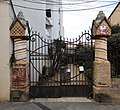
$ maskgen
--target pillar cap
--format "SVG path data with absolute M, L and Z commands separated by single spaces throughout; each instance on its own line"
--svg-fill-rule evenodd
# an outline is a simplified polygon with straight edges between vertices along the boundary
M 99 11 L 99 12 L 95 20 L 93 20 L 92 27 L 92 32 L 93 38 L 97 38 L 95 39 L 102 37 L 107 37 L 111 36 L 111 26 L 108 20 L 103 12 L 104 11 Z

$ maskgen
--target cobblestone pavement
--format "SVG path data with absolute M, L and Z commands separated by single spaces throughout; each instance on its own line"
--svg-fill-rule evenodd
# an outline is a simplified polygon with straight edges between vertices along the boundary
M 21 103 L 15 102 L 0 102 L 0 110 L 120 110 L 120 103 L 113 103 L 107 104 L 103 103 L 89 102 L 19 102 Z

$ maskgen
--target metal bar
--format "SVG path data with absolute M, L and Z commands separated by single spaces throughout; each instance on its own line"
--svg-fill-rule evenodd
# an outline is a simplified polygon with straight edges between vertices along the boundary
M 38 49 L 38 37 L 36 35 L 35 47 L 35 51 L 37 47 Z M 35 75 L 36 85 L 38 82 L 38 78 L 37 80 L 38 74 L 37 76 L 37 72 L 36 70 Z M 39 61 L 35 61 L 35 66 L 38 71 L 38 66 L 37 62 Z M 37 33 L 37 32 L 36 31 L 36 33 Z M 38 50 L 37 49 L 37 51 L 38 51 Z
M 61 47 L 62 43 L 61 45 L 62 41 L 62 39 L 60 35 L 60 87 L 59 94 L 61 98 L 62 96 L 62 73 L 61 68 L 62 64 L 61 59 L 62 58 L 61 56 L 62 54 L 61 49 L 62 45 Z

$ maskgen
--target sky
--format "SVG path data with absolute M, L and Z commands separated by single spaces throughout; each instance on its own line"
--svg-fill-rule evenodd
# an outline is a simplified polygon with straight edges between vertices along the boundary
M 106 17 L 110 17 L 109 16 L 117 4 L 118 0 L 91 0 L 92 1 L 94 2 L 91 2 L 85 3 L 75 6 L 71 6 L 71 8 L 69 10 L 81 9 L 79 10 L 81 11 L 72 11 L 64 12 L 63 20 L 64 28 L 64 36 L 70 38 L 76 38 L 83 32 L 86 30 L 90 30 L 92 25 L 92 22 L 96 17 L 99 11 L 103 11 L 106 16 Z M 76 0 L 77 3 L 83 3 L 80 1 Z M 101 7 L 99 6 L 104 6 L 106 7 L 96 8 L 97 7 Z M 108 4 L 112 4 L 114 5 L 106 6 L 104 5 L 110 5 Z M 90 8 L 94 8 L 96 9 L 91 9 L 90 11 Z M 82 9 L 88 9 L 86 10 L 81 10 Z M 71 0 L 69 1 L 73 1 L 75 0 Z M 84 0 L 82 1 L 86 1 L 86 0 Z M 91 1 L 89 0 L 87 0 L 87 1 Z M 64 11 L 64 8 L 63 9 Z
M 103 11 L 105 13 L 106 17 L 110 17 L 109 16 L 119 1 L 120 0 L 63 0 L 63 10 L 62 8 L 63 12 L 63 19 L 64 33 L 64 37 L 69 38 L 76 38 L 83 32 L 86 30 L 90 30 L 91 26 L 92 26 L 92 22 L 96 17 L 99 11 Z M 21 5 L 25 5 L 25 7 L 27 3 L 24 1 L 28 1 L 26 0 L 13 0 L 15 4 L 17 4 L 24 3 Z M 54 2 L 58 4 L 59 2 L 59 0 L 48 0 L 52 2 L 50 3 L 54 3 Z M 29 10 L 27 10 L 28 14 L 27 12 L 26 16 L 30 14 L 31 14 L 31 17 L 35 17 L 34 19 L 38 18 L 36 16 L 32 16 L 32 13 L 29 13 Z M 27 0 L 29 1 L 44 1 L 46 0 Z M 36 11 L 32 12 L 37 14 L 35 15 L 37 15 L 40 13 Z M 36 30 L 37 28 L 38 22 L 36 25 Z M 36 22 L 36 20 L 35 20 L 31 22 Z M 37 6 L 40 7 L 40 5 Z

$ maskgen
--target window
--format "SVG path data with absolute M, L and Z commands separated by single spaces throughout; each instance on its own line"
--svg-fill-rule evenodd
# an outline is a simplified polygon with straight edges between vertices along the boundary
M 51 9 L 46 9 L 46 15 L 47 17 L 51 17 Z

